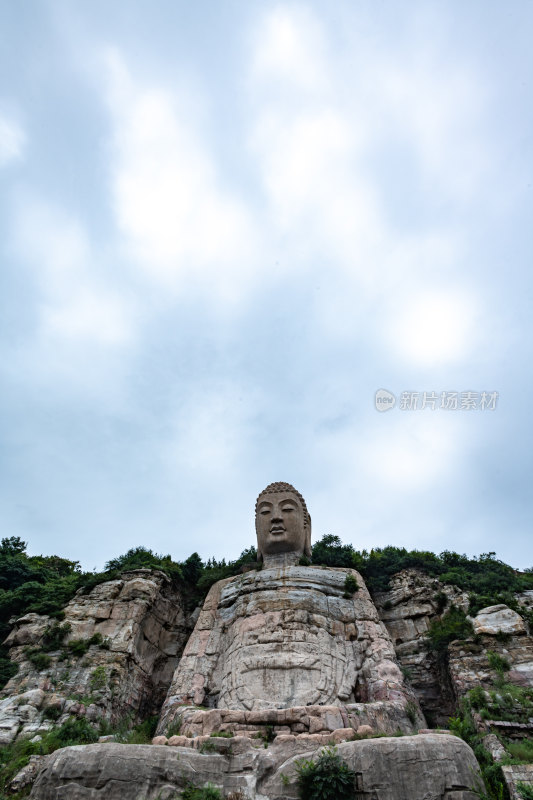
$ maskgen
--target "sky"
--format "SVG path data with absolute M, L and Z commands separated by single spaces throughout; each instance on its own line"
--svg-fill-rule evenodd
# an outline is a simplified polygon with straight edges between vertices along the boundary
M 491 551 L 516 568 L 532 567 L 532 213 L 533 5 L 528 1 L 337 0 L 317 2 L 130 0 L 0 0 L 0 528 L 3 536 L 21 536 L 31 554 L 59 554 L 92 569 L 140 544 L 180 561 L 196 551 L 204 558 L 235 558 L 254 542 L 255 497 L 271 481 L 289 481 L 304 495 L 312 518 L 312 539 L 331 533 L 363 550 L 386 545 L 476 555 Z M 376 391 L 392 393 L 395 406 L 377 410 Z

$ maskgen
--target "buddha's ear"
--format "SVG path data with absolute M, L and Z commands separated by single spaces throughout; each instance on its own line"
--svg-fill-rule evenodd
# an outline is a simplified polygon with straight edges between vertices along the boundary
M 308 522 L 306 528 L 306 533 L 304 551 L 304 555 L 309 558 L 311 558 L 312 549 L 311 548 L 311 518 L 308 514 Z

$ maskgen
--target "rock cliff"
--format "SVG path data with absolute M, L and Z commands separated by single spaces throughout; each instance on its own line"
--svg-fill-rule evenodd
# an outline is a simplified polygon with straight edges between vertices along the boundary
M 17 620 L 6 641 L 10 649 L 10 657 L 19 665 L 19 671 L 2 690 L 0 704 L 0 744 L 6 744 L 19 735 L 40 735 L 73 715 L 94 722 L 105 719 L 114 724 L 127 715 L 132 722 L 159 711 L 178 660 L 191 629 L 184 612 L 181 598 L 171 587 L 169 579 L 160 571 L 136 570 L 123 573 L 119 579 L 102 583 L 86 594 L 80 590 L 64 610 L 64 619 L 60 621 L 30 613 Z
M 118 744 L 81 746 L 57 751 L 49 760 L 37 779 L 31 794 L 33 800 L 121 800 L 140 797 L 147 800 L 169 797 L 191 785 L 203 786 L 208 782 L 222 790 L 225 796 L 253 800 L 289 800 L 298 798 L 296 760 L 312 757 L 314 753 L 308 742 L 278 743 L 267 749 L 244 738 L 233 742 L 229 740 L 213 740 L 213 752 L 205 753 L 192 749 Z M 476 800 L 475 789 L 481 786 L 477 762 L 470 748 L 457 737 L 442 735 L 423 735 L 414 737 L 373 739 L 339 744 L 338 753 L 355 774 L 357 797 L 361 800 L 426 800 L 430 798 L 450 800 Z
M 20 670 L 3 689 L 0 701 L 0 745 L 22 736 L 41 736 L 71 717 L 115 724 L 126 717 L 133 723 L 161 710 L 161 732 L 180 718 L 180 735 L 158 737 L 152 746 L 121 745 L 113 742 L 62 749 L 41 761 L 34 759 L 13 784 L 13 790 L 26 786 L 39 774 L 31 795 L 35 800 L 87 797 L 126 800 L 140 795 L 147 800 L 184 788 L 184 780 L 211 781 L 227 794 L 264 800 L 296 797 L 295 758 L 311 755 L 332 742 L 358 775 L 357 797 L 378 800 L 414 800 L 427 796 L 448 800 L 474 800 L 476 765 L 471 751 L 457 738 L 428 732 L 401 738 L 362 738 L 401 730 L 411 734 L 424 727 L 417 700 L 431 725 L 443 725 L 474 689 L 479 707 L 473 716 L 479 732 L 496 759 L 505 758 L 508 739 L 530 737 L 533 730 L 533 696 L 529 707 L 528 693 L 533 687 L 533 640 L 528 629 L 533 592 L 518 595 L 513 610 L 501 604 L 483 609 L 472 619 L 472 634 L 450 644 L 444 658 L 429 647 L 429 629 L 453 606 L 468 612 L 468 595 L 410 568 L 392 577 L 390 589 L 371 598 L 359 575 L 357 591 L 345 592 L 346 576 L 353 571 L 289 566 L 282 576 L 268 569 L 228 579 L 214 586 L 202 610 L 187 617 L 182 599 L 162 572 L 137 569 L 73 597 L 61 621 L 29 613 L 15 622 L 6 643 Z M 517 694 L 498 717 L 498 686 L 514 685 L 526 704 L 518 710 Z M 512 797 L 517 780 L 533 780 L 530 768 L 504 769 Z M 390 770 L 403 777 L 391 786 Z M 234 738 L 211 738 L 216 731 Z

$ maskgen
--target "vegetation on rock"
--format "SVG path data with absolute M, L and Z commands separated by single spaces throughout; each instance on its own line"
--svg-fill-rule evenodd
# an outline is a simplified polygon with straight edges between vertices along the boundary
M 355 774 L 341 758 L 334 747 L 329 747 L 324 749 L 316 759 L 298 760 L 296 764 L 298 775 L 298 787 L 300 800 L 353 800 L 355 789 Z
M 531 784 L 527 784 L 523 782 L 518 782 L 517 787 L 518 792 L 522 800 L 533 800 L 533 787 Z
M 40 648 L 29 655 L 37 669 L 47 669 L 46 653 L 62 648 L 68 627 L 60 624 L 65 606 L 79 588 L 86 592 L 103 582 L 118 578 L 122 572 L 145 568 L 162 570 L 182 593 L 189 611 L 193 610 L 204 598 L 211 586 L 217 581 L 240 573 L 244 565 L 259 567 L 256 547 L 247 548 L 235 561 L 209 559 L 205 564 L 196 552 L 182 562 L 176 562 L 168 555 L 160 555 L 142 546 L 133 548 L 123 555 L 108 561 L 103 572 L 82 572 L 79 563 L 55 556 L 27 556 L 25 543 L 18 536 L 0 540 L 0 643 L 10 631 L 10 619 L 31 612 L 49 615 L 57 619 L 46 631 Z M 489 552 L 473 559 L 447 550 L 439 555 L 424 551 L 411 551 L 393 546 L 357 551 L 349 544 L 344 544 L 338 536 L 327 534 L 313 544 L 312 562 L 317 565 L 354 568 L 361 573 L 371 592 L 387 590 L 392 576 L 407 568 L 416 568 L 446 584 L 452 584 L 470 593 L 470 614 L 482 607 L 503 602 L 533 623 L 531 612 L 518 607 L 513 593 L 533 588 L 533 572 L 518 573 Z M 462 638 L 467 629 L 457 610 L 450 609 L 440 629 L 432 631 L 432 644 L 437 651 L 453 638 Z M 0 646 L 0 688 L 17 672 L 17 666 L 8 659 L 6 649 Z M 78 640 L 68 643 L 71 655 L 82 656 L 93 643 L 105 648 L 105 642 Z M 351 584 L 344 589 L 348 595 L 356 591 Z M 441 599 L 441 611 L 445 606 L 445 595 Z
M 192 785 L 187 786 L 181 793 L 181 800 L 224 800 L 220 790 L 211 784 L 207 784 L 205 787 L 199 788 Z
M 465 639 L 474 634 L 472 623 L 467 618 L 465 612 L 453 605 L 441 618 L 433 620 L 428 631 L 428 644 L 430 649 L 441 655 L 447 651 L 448 646 L 451 641 Z
M 93 743 L 98 741 L 98 731 L 83 719 L 69 719 L 59 727 L 54 728 L 42 736 L 39 741 L 32 741 L 28 738 L 20 738 L 10 745 L 0 748 L 0 797 L 5 793 L 12 779 L 23 767 L 27 765 L 32 755 L 47 755 L 58 749 L 72 745 Z
M 509 800 L 509 794 L 500 765 L 494 763 L 491 756 L 484 746 L 483 742 L 484 736 L 479 732 L 472 716 L 472 708 L 469 701 L 466 697 L 460 702 L 457 715 L 450 718 L 450 730 L 469 744 L 473 751 L 479 764 L 484 784 L 486 788 L 486 794 L 480 785 L 479 790 L 480 797 L 484 797 L 488 800 Z

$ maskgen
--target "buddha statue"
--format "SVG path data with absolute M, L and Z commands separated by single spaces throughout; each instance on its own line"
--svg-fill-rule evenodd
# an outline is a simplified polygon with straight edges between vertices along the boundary
M 354 569 L 308 566 L 311 555 L 311 519 L 303 496 L 288 483 L 272 483 L 261 492 L 256 502 L 257 552 L 263 568 L 217 582 L 209 592 L 177 668 L 162 711 L 159 732 L 164 734 L 179 713 L 190 735 L 212 732 L 214 718 L 221 729 L 232 724 L 244 729 L 262 722 L 286 731 L 287 710 L 301 710 L 291 719 L 307 719 L 333 713 L 338 727 L 355 727 L 362 722 L 386 733 L 412 730 L 413 707 L 419 724 L 424 721 L 412 691 L 405 684 L 395 656 L 393 645 L 360 575 Z
M 286 483 L 273 483 L 265 488 L 256 500 L 256 528 L 258 557 L 265 567 L 279 566 L 298 563 L 302 556 L 311 557 L 311 519 L 304 498 L 294 487 Z

